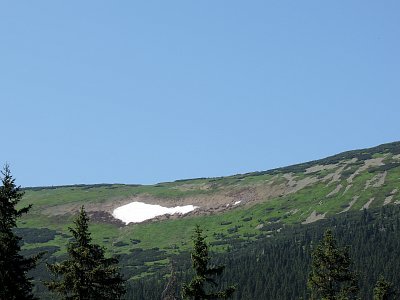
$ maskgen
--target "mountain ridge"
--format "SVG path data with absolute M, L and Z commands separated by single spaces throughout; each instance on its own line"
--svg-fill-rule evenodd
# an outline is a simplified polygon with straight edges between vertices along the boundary
M 347 157 L 353 158 L 359 156 L 366 151 L 370 152 L 373 154 L 396 149 L 396 154 L 400 154 L 400 141 L 396 141 L 392 142 L 386 143 L 371 147 L 345 151 L 319 159 L 312 160 L 300 163 L 259 171 L 254 171 L 242 173 L 238 173 L 233 175 L 227 175 L 212 177 L 202 177 L 178 179 L 171 181 L 164 181 L 152 184 L 124 183 L 106 183 L 84 184 L 80 183 L 74 184 L 39 186 L 30 186 L 22 187 L 23 190 L 50 189 L 65 187 L 90 187 L 111 186 L 115 185 L 134 186 L 151 186 L 175 182 L 181 182 L 197 180 L 215 179 L 234 176 L 248 176 L 258 174 L 267 174 L 282 171 L 293 168 L 301 168 L 310 165 L 319 163 L 320 164 L 328 161 L 332 161 L 344 159 Z
M 377 224 L 368 224 L 372 228 L 376 228 L 376 236 L 380 236 L 381 222 L 387 222 L 383 212 L 395 220 L 400 213 L 400 141 L 369 148 L 347 151 L 321 159 L 271 170 L 211 178 L 198 178 L 146 185 L 101 184 L 91 185 L 72 185 L 46 188 L 42 187 L 26 189 L 19 206 L 33 204 L 31 211 L 19 220 L 17 232 L 23 239 L 22 250 L 29 254 L 47 250 L 46 261 L 41 264 L 38 271 L 44 279 L 46 275 L 45 262 L 56 260 L 65 255 L 67 243 L 71 237 L 68 229 L 80 208 L 83 204 L 90 217 L 90 230 L 93 241 L 105 247 L 108 254 L 121 256 L 124 271 L 134 286 L 146 282 L 153 287 L 158 277 L 167 275 L 169 262 L 186 256 L 191 247 L 191 236 L 196 224 L 202 226 L 213 251 L 227 257 L 230 251 L 243 252 L 251 266 L 255 266 L 253 251 L 257 251 L 257 257 L 264 256 L 265 245 L 270 244 L 273 250 L 278 241 L 293 246 L 286 238 L 297 241 L 297 233 L 301 231 L 306 238 L 311 230 L 317 228 L 319 233 L 330 224 L 342 224 L 343 228 L 369 220 L 376 219 Z M 191 204 L 199 207 L 190 213 L 183 215 L 164 215 L 138 223 L 126 224 L 112 216 L 114 209 L 135 201 L 167 207 L 173 207 Z M 45 299 L 47 295 L 43 286 L 41 298 Z
M 79 208 L 84 205 L 92 220 L 94 239 L 111 251 L 126 253 L 131 249 L 131 237 L 141 241 L 133 246 L 148 249 L 157 247 L 166 251 L 177 251 L 188 248 L 187 242 L 190 238 L 190 230 L 196 224 L 202 225 L 211 232 L 210 241 L 219 241 L 233 238 L 254 240 L 259 236 L 279 234 L 278 229 L 293 224 L 306 224 L 347 212 L 390 205 L 400 204 L 400 142 L 392 142 L 369 148 L 343 152 L 326 158 L 271 170 L 211 178 L 198 178 L 146 185 L 103 184 L 89 185 L 72 185 L 46 188 L 42 187 L 27 189 L 20 205 L 34 204 L 31 212 L 20 221 L 19 226 L 26 229 L 43 228 L 53 230 L 57 233 L 54 238 L 42 243 L 28 243 L 23 247 L 30 248 L 41 246 L 57 246 L 62 253 L 69 225 Z M 197 209 L 185 215 L 169 215 L 159 216 L 145 222 L 126 225 L 113 217 L 114 209 L 135 201 L 167 207 L 194 205 Z M 122 245 L 115 248 L 115 244 Z

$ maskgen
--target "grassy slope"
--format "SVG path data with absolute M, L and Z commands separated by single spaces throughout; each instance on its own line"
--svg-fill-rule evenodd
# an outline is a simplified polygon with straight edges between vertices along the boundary
M 289 173 L 298 181 L 313 177 L 321 180 L 303 188 L 296 192 L 265 199 L 255 204 L 240 206 L 219 214 L 187 217 L 173 220 L 131 225 L 120 228 L 115 225 L 103 223 L 92 223 L 91 230 L 95 241 L 107 247 L 110 252 L 127 253 L 133 248 L 149 249 L 156 247 L 172 252 L 190 247 L 188 241 L 195 224 L 200 224 L 208 233 L 210 242 L 231 238 L 254 239 L 259 235 L 275 235 L 280 227 L 289 224 L 302 222 L 314 211 L 332 216 L 342 211 L 355 196 L 359 197 L 350 209 L 358 210 L 373 197 L 375 198 L 370 207 L 381 206 L 388 195 L 396 188 L 400 190 L 400 159 L 392 157 L 400 153 L 400 143 L 398 142 L 367 149 L 347 152 L 321 160 L 263 172 L 257 172 L 226 177 L 185 180 L 148 186 L 134 185 L 99 185 L 87 186 L 83 185 L 59 187 L 37 188 L 27 188 L 21 205 L 32 203 L 34 206 L 30 213 L 21 219 L 18 227 L 27 228 L 48 228 L 67 235 L 73 214 L 52 215 L 51 211 L 62 205 L 74 204 L 78 205 L 102 204 L 138 195 L 148 195 L 161 199 L 178 199 L 195 196 L 199 197 L 242 190 L 249 188 L 264 191 L 274 186 L 287 184 L 288 180 L 283 176 Z M 365 160 L 384 157 L 384 166 L 373 166 L 355 176 L 350 188 L 344 193 L 345 188 L 349 185 L 348 178 L 363 165 Z M 67 236 L 58 235 L 53 239 L 44 243 L 24 244 L 25 249 L 40 246 L 60 246 L 62 253 L 66 242 Z M 346 165 L 337 182 L 321 181 L 324 177 L 337 171 L 344 163 L 354 158 L 358 160 Z M 365 189 L 366 182 L 387 170 L 384 184 L 378 187 L 371 186 Z M 335 163 L 335 168 L 308 173 L 304 173 L 307 168 L 317 165 L 327 165 Z M 340 183 L 343 187 L 339 192 L 327 197 Z M 400 199 L 396 192 L 391 203 Z M 142 241 L 134 245 L 132 239 Z M 114 247 L 117 242 L 121 242 L 119 247 Z M 224 244 L 216 248 L 223 250 Z M 264 227 L 260 231 L 261 223 Z

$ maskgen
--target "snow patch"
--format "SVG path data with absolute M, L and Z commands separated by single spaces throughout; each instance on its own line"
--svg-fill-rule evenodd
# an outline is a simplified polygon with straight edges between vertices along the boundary
M 241 201 L 237 201 L 232 205 L 237 205 L 241 203 Z
M 199 207 L 191 205 L 182 206 L 170 207 L 165 207 L 158 205 L 148 204 L 141 202 L 133 202 L 119 207 L 114 210 L 112 215 L 117 219 L 123 221 L 126 225 L 130 223 L 138 223 L 163 215 L 184 214 L 188 213 Z

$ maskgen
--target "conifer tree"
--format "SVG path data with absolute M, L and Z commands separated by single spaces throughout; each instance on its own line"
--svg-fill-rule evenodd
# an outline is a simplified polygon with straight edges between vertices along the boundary
M 182 293 L 184 299 L 202 300 L 205 299 L 227 299 L 232 295 L 235 290 L 235 286 L 230 286 L 224 290 L 213 292 L 209 292 L 206 288 L 206 283 L 211 283 L 215 288 L 217 284 L 213 277 L 220 275 L 224 271 L 224 266 L 208 267 L 209 262 L 210 260 L 208 250 L 208 246 L 205 240 L 206 237 L 202 234 L 202 230 L 197 224 L 193 238 L 194 248 L 191 254 L 193 269 L 194 267 L 195 275 L 193 278 L 188 284 L 183 284 Z
M 309 276 L 308 283 L 309 287 L 311 290 L 311 299 L 333 300 L 342 299 L 355 299 L 358 290 L 357 281 L 355 273 L 350 270 L 351 262 L 348 249 L 346 248 L 340 248 L 337 246 L 331 230 L 327 230 L 324 235 L 323 239 L 312 254 L 312 270 Z
M 373 300 L 388 300 L 395 299 L 396 294 L 393 288 L 393 284 L 389 282 L 381 275 L 378 280 L 374 288 L 373 293 L 374 291 Z
M 27 272 L 34 268 L 40 255 L 28 258 L 23 257 L 20 253 L 20 242 L 21 238 L 16 235 L 12 230 L 17 227 L 17 219 L 29 211 L 31 205 L 17 210 L 16 206 L 24 195 L 19 186 L 16 186 L 15 181 L 11 174 L 9 166 L 5 164 L 2 175 L 0 190 L 0 299 L 4 300 L 21 299 L 35 299 L 32 293 L 32 289 L 33 285 L 30 278 L 27 276 Z
M 105 258 L 105 249 L 96 244 L 92 244 L 91 235 L 88 228 L 89 219 L 82 205 L 79 215 L 74 221 L 75 228 L 68 228 L 73 235 L 73 239 L 68 245 L 67 250 L 69 258 L 61 263 L 49 264 L 48 268 L 56 277 L 54 280 L 46 283 L 50 291 L 56 292 L 66 299 L 86 300 L 93 299 L 99 300 L 104 299 L 119 299 L 125 294 L 125 281 L 119 273 L 118 262 L 117 258 Z

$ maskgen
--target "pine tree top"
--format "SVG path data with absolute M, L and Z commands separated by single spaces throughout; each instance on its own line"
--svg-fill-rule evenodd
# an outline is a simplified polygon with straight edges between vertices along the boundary
M 69 229 L 73 236 L 67 248 L 68 255 L 68 259 L 60 263 L 48 264 L 48 269 L 57 277 L 53 280 L 46 283 L 49 289 L 57 293 L 66 299 L 94 299 L 98 300 L 107 299 L 120 299 L 125 292 L 125 281 L 119 271 L 117 258 L 106 258 L 104 248 L 96 244 L 92 243 L 91 235 L 89 229 L 89 219 L 83 205 L 78 215 L 74 221 L 74 227 Z
M 209 267 L 208 265 L 210 260 L 209 256 L 208 245 L 205 240 L 206 238 L 203 234 L 202 230 L 199 225 L 196 225 L 193 237 L 192 236 L 194 246 L 191 255 L 192 261 L 192 265 L 196 274 L 189 283 L 183 285 L 182 292 L 184 299 L 192 299 L 196 300 L 205 299 L 226 299 L 230 297 L 236 289 L 233 285 L 223 290 L 214 292 L 206 290 L 206 283 L 210 284 L 214 287 L 217 287 L 218 285 L 214 278 L 222 273 L 225 267 L 223 266 L 217 266 Z
M 15 185 L 15 180 L 12 176 L 9 166 L 6 164 L 1 174 L 2 174 L 0 190 L 0 299 L 20 300 L 27 299 L 35 299 L 32 293 L 32 285 L 31 278 L 27 277 L 27 273 L 36 266 L 37 261 L 41 256 L 41 254 L 29 258 L 23 257 L 20 253 L 21 250 L 20 245 L 21 238 L 16 235 L 13 230 L 17 225 L 17 219 L 23 214 L 28 212 L 31 206 L 25 207 L 18 210 L 16 206 L 24 195 L 24 193 L 20 191 L 20 187 Z

